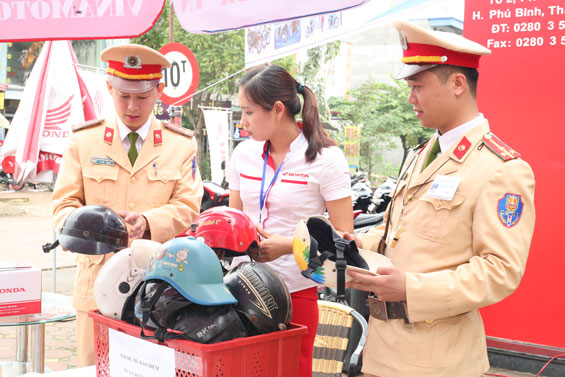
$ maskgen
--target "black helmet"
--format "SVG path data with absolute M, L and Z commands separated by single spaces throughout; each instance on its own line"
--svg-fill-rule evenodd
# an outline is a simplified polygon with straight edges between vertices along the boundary
M 167 282 L 155 279 L 144 282 L 136 296 L 135 315 L 142 328 L 142 336 L 146 338 L 155 338 L 161 341 L 169 339 L 181 338 L 203 343 L 215 343 L 230 340 L 247 335 L 243 323 L 231 305 L 204 306 L 192 303 Z M 151 328 L 156 330 L 153 337 L 147 336 L 143 333 L 144 328 Z
M 232 305 L 208 306 L 194 304 L 177 312 L 170 319 L 165 336 L 165 339 L 181 338 L 191 340 L 200 343 L 206 343 L 208 344 L 221 342 L 247 336 L 245 328 L 238 314 L 235 310 Z
M 44 252 L 48 252 L 60 243 L 63 248 L 81 254 L 101 255 L 120 250 L 128 247 L 128 233 L 125 221 L 111 209 L 100 205 L 88 205 L 77 208 L 69 214 L 64 223 L 58 240 L 52 244 L 47 244 L 43 245 Z
M 265 264 L 253 262 L 244 262 L 233 268 L 224 278 L 225 284 L 238 302 L 234 307 L 240 315 L 250 335 L 263 334 L 278 330 L 285 330 L 291 319 L 292 306 L 290 294 L 285 284 L 274 270 Z
M 154 279 L 144 282 L 141 286 L 135 297 L 135 301 L 134 314 L 142 328 L 148 327 L 154 329 L 161 327 L 167 327 L 170 317 L 180 310 L 194 304 L 187 299 L 166 281 Z

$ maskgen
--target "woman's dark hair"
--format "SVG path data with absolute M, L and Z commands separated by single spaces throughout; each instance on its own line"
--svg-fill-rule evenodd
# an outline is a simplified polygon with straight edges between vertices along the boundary
M 269 111 L 273 108 L 276 101 L 283 103 L 287 110 L 294 117 L 301 112 L 301 104 L 297 94 L 301 93 L 305 102 L 302 108 L 302 131 L 308 142 L 308 147 L 306 151 L 306 161 L 311 162 L 315 160 L 317 154 L 321 152 L 322 148 L 337 145 L 335 141 L 328 136 L 323 127 L 319 117 L 317 101 L 313 92 L 307 87 L 300 84 L 283 68 L 277 65 L 270 64 L 248 71 L 239 82 L 240 87 L 251 101 Z

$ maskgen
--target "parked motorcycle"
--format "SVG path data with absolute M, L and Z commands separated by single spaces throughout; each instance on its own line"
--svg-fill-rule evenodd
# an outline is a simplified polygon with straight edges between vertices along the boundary
M 361 174 L 356 176 L 351 179 L 351 183 L 353 207 L 354 210 L 360 210 L 364 213 L 367 212 L 369 206 L 372 202 L 373 193 L 370 187 L 368 179 L 365 174 Z
M 229 190 L 225 189 L 220 185 L 214 182 L 207 180 L 203 180 L 203 187 L 204 191 L 201 204 L 200 211 L 201 212 L 212 207 L 221 206 L 229 206 Z
M 368 207 L 367 213 L 380 213 L 385 211 L 391 199 L 395 189 L 397 181 L 396 178 L 388 177 L 386 181 L 377 187 L 374 192 L 372 198 L 372 203 Z
M 367 232 L 373 228 L 383 223 L 384 211 L 379 213 L 361 213 L 354 218 L 354 233 L 358 234 Z
M 13 174 L 14 170 L 14 161 L 15 159 L 12 155 L 3 159 L 0 170 L 0 186 L 6 187 L 6 189 L 17 191 L 22 190 L 25 184 L 22 182 L 17 182 L 14 178 Z

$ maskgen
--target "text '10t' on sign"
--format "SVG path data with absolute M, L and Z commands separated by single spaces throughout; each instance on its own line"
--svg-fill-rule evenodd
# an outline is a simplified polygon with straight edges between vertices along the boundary
M 193 94 L 195 93 L 199 83 L 199 71 L 198 64 L 194 55 L 189 48 L 179 43 L 171 43 L 164 46 L 159 50 L 167 59 L 172 65 L 168 68 L 163 68 L 163 80 L 165 87 L 161 100 L 165 103 L 172 106 L 180 106 L 189 101 Z

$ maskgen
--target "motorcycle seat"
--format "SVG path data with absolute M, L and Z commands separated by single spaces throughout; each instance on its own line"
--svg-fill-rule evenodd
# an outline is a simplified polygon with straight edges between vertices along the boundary
M 384 213 L 369 214 L 361 213 L 354 220 L 354 226 L 356 229 L 362 227 L 380 224 L 383 220 L 384 216 Z

